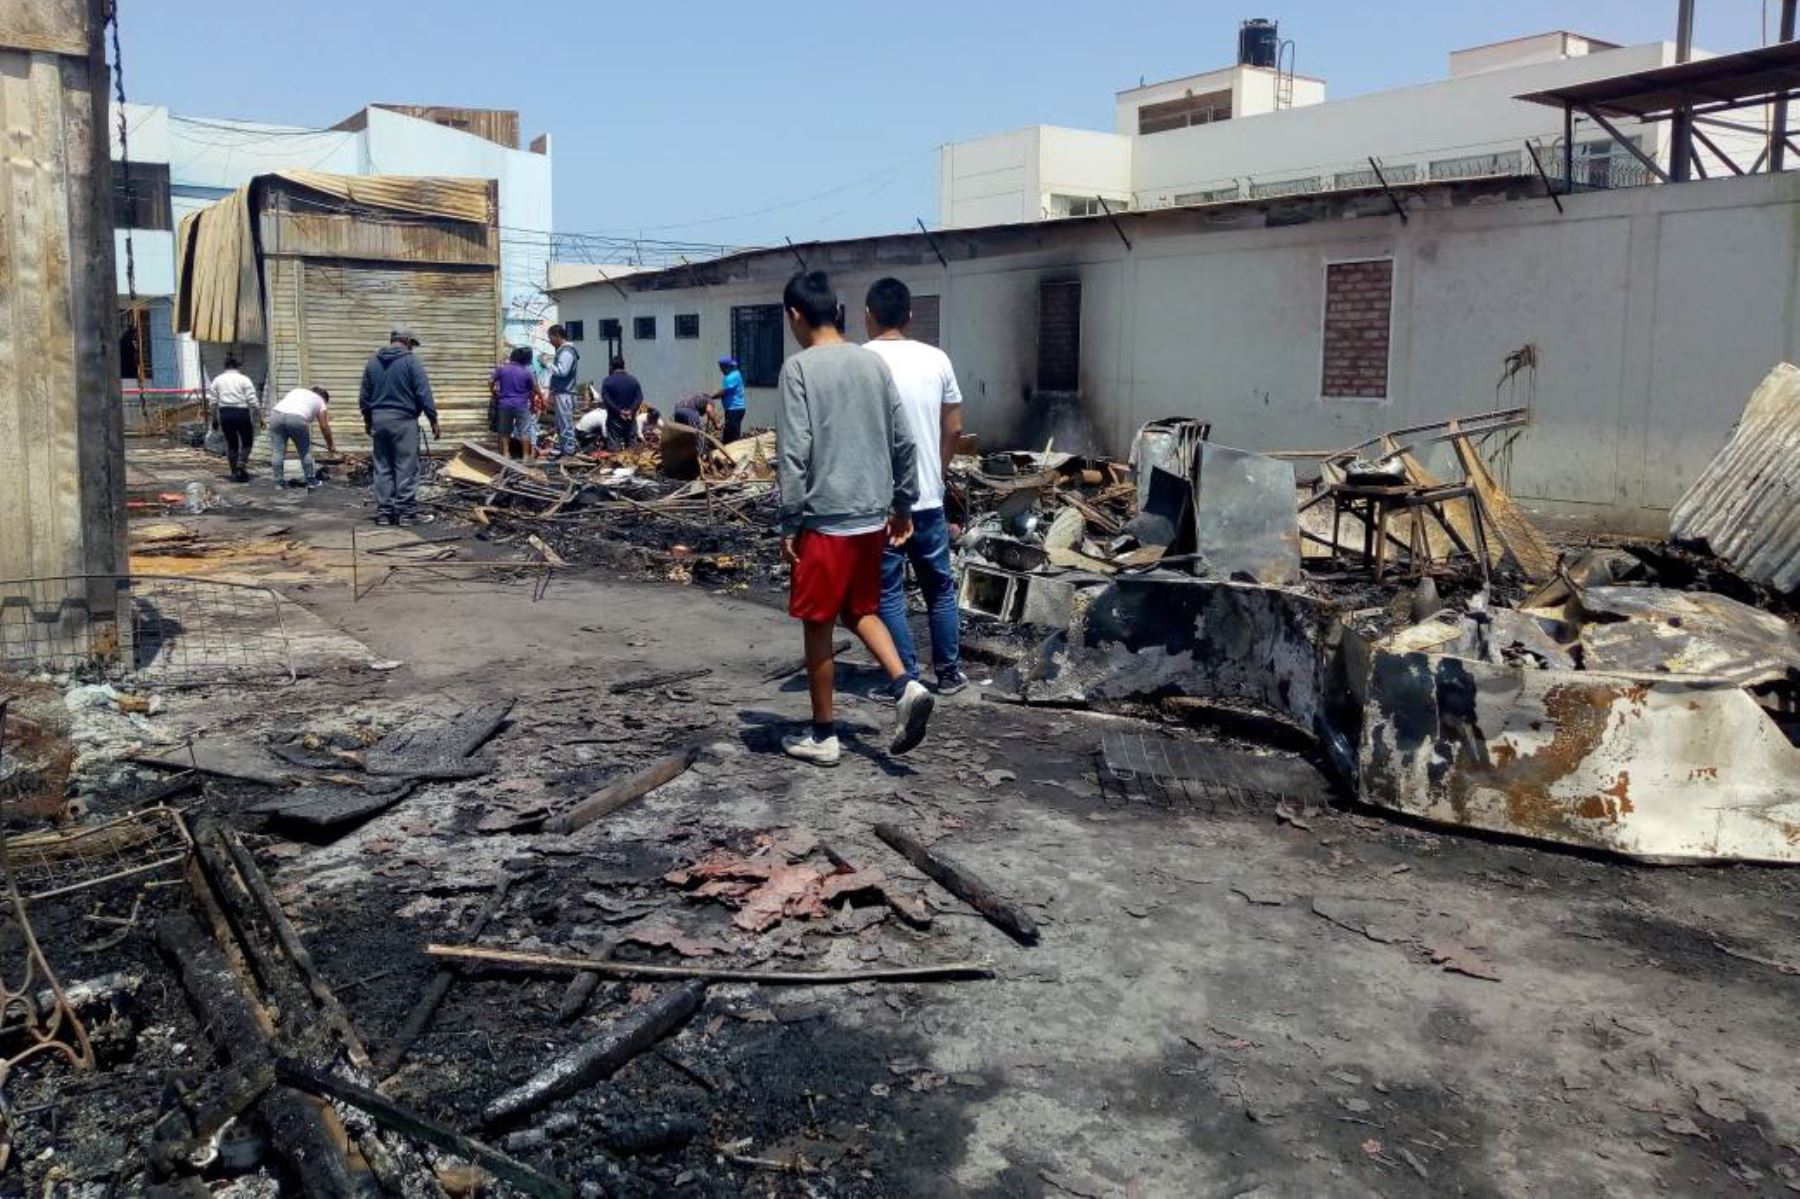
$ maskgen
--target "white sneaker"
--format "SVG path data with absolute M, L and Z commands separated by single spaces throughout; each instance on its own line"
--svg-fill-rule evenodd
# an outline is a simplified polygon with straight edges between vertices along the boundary
M 795 734 L 782 737 L 782 748 L 788 756 L 824 767 L 833 767 L 839 763 L 841 752 L 839 739 L 834 735 L 821 740 L 815 738 L 810 730 L 803 735 Z
M 935 707 L 936 697 L 916 680 L 909 680 L 896 703 L 896 719 L 895 732 L 890 745 L 890 752 L 897 755 L 905 753 L 918 745 L 924 738 L 929 720 Z

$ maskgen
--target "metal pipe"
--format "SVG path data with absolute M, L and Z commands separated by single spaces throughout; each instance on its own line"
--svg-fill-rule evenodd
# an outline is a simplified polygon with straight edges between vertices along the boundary
M 1787 99 L 1785 94 L 1774 103 L 1768 155 L 1770 173 L 1779 173 L 1784 169 L 1785 153 L 1785 142 L 1787 131 Z M 1779 39 L 1783 43 L 1794 41 L 1796 33 L 1796 11 L 1800 6 L 1800 0 L 1782 0 Z
M 1684 103 L 1677 109 L 1671 131 L 1670 176 L 1674 181 L 1686 181 L 1691 177 L 1692 149 L 1690 105 Z M 1694 13 L 1694 0 L 1679 0 L 1677 24 L 1675 57 L 1678 64 L 1687 62 L 1691 59 Z

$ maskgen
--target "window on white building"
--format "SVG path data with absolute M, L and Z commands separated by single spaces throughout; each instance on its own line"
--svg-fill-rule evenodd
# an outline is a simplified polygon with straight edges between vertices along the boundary
M 1116 213 L 1128 210 L 1130 206 L 1127 201 L 1119 200 L 1103 201 L 1099 197 L 1052 194 L 1049 198 L 1048 215 L 1052 218 L 1098 216 L 1110 211 Z
M 1173 100 L 1144 105 L 1138 109 L 1139 134 L 1144 135 L 1231 119 L 1231 93 L 1228 89 L 1199 95 L 1188 95 Z
M 655 316 L 637 316 L 633 318 L 633 338 L 640 341 L 656 339 L 657 334 Z
M 783 331 L 785 318 L 780 304 L 735 306 L 731 310 L 731 333 L 732 355 L 737 359 L 747 387 L 773 387 L 778 384 L 784 353 Z
M 584 341 L 585 325 L 584 320 L 566 320 L 562 322 L 568 340 L 575 342 Z
M 674 327 L 673 334 L 676 339 L 695 339 L 699 338 L 700 320 L 698 313 L 689 313 L 674 315 Z

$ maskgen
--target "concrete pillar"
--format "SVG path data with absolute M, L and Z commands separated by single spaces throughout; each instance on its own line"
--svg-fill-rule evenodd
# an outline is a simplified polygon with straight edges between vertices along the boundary
M 126 569 L 124 433 L 116 361 L 118 352 L 108 128 L 108 82 L 101 0 L 5 0 L 0 3 L 0 138 L 7 150 L 0 182 L 0 426 L 0 580 L 119 573 Z

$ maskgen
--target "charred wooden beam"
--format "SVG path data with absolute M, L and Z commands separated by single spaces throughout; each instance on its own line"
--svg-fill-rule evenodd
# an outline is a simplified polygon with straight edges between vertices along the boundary
M 190 914 L 178 913 L 161 918 L 156 927 L 156 942 L 174 967 L 211 1040 L 228 1066 L 243 1067 L 253 1075 L 256 1068 L 272 1063 L 274 1055 L 266 1032 L 269 1022 L 223 953 Z M 307 1193 L 356 1196 L 379 1194 L 376 1184 L 361 1162 L 353 1162 L 346 1150 L 349 1136 L 332 1109 L 285 1086 L 274 1086 L 262 1098 L 258 1107 L 269 1129 L 271 1146 L 297 1172 Z
M 338 1078 L 286 1057 L 275 1061 L 276 1075 L 286 1084 L 315 1095 L 326 1097 L 366 1112 L 378 1124 L 478 1164 L 503 1181 L 535 1199 L 567 1199 L 576 1193 L 567 1184 L 545 1175 L 487 1145 L 414 1112 L 365 1087 Z
M 384 1077 L 392 1074 L 411 1047 L 430 1024 L 437 1010 L 458 977 L 459 972 L 451 967 L 444 967 L 435 974 L 392 1042 L 382 1051 L 375 1063 L 378 1074 Z M 501 877 L 496 883 L 488 899 L 469 928 L 467 938 L 469 943 L 475 942 L 503 905 L 516 877 L 509 874 Z
M 882 981 L 899 982 L 945 981 L 994 977 L 992 966 L 982 962 L 959 962 L 922 966 L 892 967 L 842 971 L 775 971 L 699 965 L 666 965 L 611 961 L 598 958 L 549 954 L 484 947 L 428 944 L 425 951 L 430 955 L 521 969 L 560 972 L 592 971 L 609 977 L 655 979 L 700 979 L 710 981 L 802 986 L 845 984 Z
M 892 824 L 878 824 L 873 828 L 877 837 L 950 892 L 966 902 L 996 926 L 1024 945 L 1035 945 L 1040 937 L 1035 922 L 1019 907 L 999 894 L 979 876 L 957 862 L 927 846 L 905 831 Z
M 547 819 L 544 826 L 546 832 L 566 835 L 577 831 L 679 776 L 691 767 L 700 752 L 695 744 L 666 757 L 646 768 L 595 792 L 571 808 Z
M 584 970 L 571 981 L 559 1006 L 557 1017 L 559 1023 L 569 1023 L 578 1018 L 585 1010 L 603 977 L 597 971 Z M 610 958 L 616 949 L 618 941 L 614 940 L 604 945 L 595 957 L 603 960 Z
M 607 1031 L 561 1055 L 533 1077 L 495 1099 L 483 1110 L 482 1122 L 489 1127 L 510 1124 L 554 1102 L 569 1097 L 606 1078 L 680 1026 L 698 1010 L 705 993 L 705 982 L 689 981 L 625 1015 Z
M 370 1066 L 370 1058 L 345 1009 L 318 970 L 309 952 L 280 905 L 261 870 L 235 831 L 213 826 L 201 834 L 209 833 L 225 850 L 247 890 L 262 914 L 278 944 L 297 973 L 305 989 L 316 1003 L 326 1023 L 342 1043 L 352 1064 L 364 1070 Z

